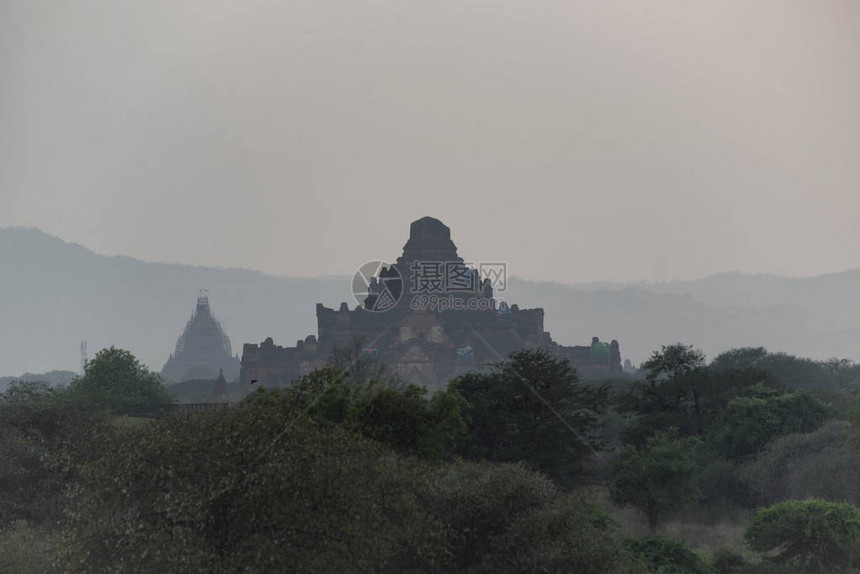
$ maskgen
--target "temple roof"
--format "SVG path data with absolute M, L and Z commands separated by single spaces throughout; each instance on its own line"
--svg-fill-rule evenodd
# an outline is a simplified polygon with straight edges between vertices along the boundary
M 458 255 L 456 246 L 451 239 L 450 228 L 439 220 L 428 216 L 426 216 L 411 223 L 409 239 L 404 246 L 402 256 L 398 259 L 397 264 L 408 264 L 414 261 L 463 261 Z

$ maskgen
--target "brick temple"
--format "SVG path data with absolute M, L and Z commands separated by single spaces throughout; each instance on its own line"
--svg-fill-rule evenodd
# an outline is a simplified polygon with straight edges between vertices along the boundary
M 277 346 L 270 337 L 260 344 L 245 344 L 241 361 L 241 379 L 247 392 L 260 386 L 271 387 L 284 386 L 327 363 L 334 349 L 353 349 L 358 341 L 361 354 L 383 361 L 407 382 L 435 389 L 466 372 L 486 369 L 514 350 L 542 349 L 579 367 L 613 372 L 622 370 L 619 342 L 603 343 L 595 336 L 588 346 L 566 346 L 557 344 L 544 329 L 544 312 L 542 308 L 527 309 L 494 301 L 494 288 L 504 290 L 504 278 L 475 268 L 459 257 L 448 227 L 437 219 L 425 217 L 411 223 L 409 239 L 396 263 L 381 267 L 367 282 L 363 302 L 351 309 L 345 301 L 336 309 L 316 304 L 318 331 L 290 347 Z M 355 293 L 361 293 L 361 276 L 357 275 L 352 287 Z

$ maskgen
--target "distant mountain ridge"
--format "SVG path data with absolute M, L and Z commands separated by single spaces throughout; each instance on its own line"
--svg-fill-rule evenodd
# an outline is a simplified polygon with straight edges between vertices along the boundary
M 292 342 L 316 330 L 315 305 L 316 301 L 337 302 L 351 298 L 348 280 L 285 278 L 269 276 L 256 271 L 146 262 L 123 256 L 111 257 L 98 255 L 79 245 L 67 243 L 33 228 L 0 228 L 0 373 L 13 375 L 24 371 L 40 372 L 52 369 L 77 369 L 80 362 L 79 350 L 81 340 L 87 340 L 90 358 L 100 349 L 112 345 L 130 350 L 152 370 L 159 371 L 167 360 L 195 307 L 198 289 L 208 288 L 213 314 L 219 319 L 231 340 L 234 352 L 240 354 L 243 342 L 258 342 L 267 336 Z
M 146 262 L 123 256 L 105 257 L 32 228 L 0 228 L 0 374 L 78 369 L 80 340 L 87 340 L 91 357 L 100 348 L 112 345 L 128 349 L 153 370 L 161 370 L 194 308 L 198 288 L 208 288 L 212 311 L 230 337 L 234 353 L 241 354 L 242 343 L 259 342 L 271 335 L 278 344 L 290 344 L 316 332 L 315 303 L 336 307 L 343 301 L 354 307 L 349 278 L 333 276 L 309 279 L 270 276 L 256 271 Z M 802 279 L 726 272 L 699 280 L 632 284 L 600 283 L 569 285 L 510 278 L 507 291 L 496 296 L 522 307 L 544 307 L 545 325 L 557 342 L 570 345 L 588 344 L 593 336 L 620 341 L 622 356 L 638 364 L 662 344 L 680 341 L 701 347 L 710 358 L 728 348 L 751 345 L 813 358 L 860 358 L 860 269 Z

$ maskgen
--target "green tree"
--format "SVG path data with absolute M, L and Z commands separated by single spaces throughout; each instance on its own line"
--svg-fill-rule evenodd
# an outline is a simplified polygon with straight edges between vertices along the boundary
M 699 368 L 656 381 L 636 382 L 616 396 L 616 408 L 628 418 L 621 434 L 625 443 L 642 445 L 648 437 L 658 431 L 664 431 L 672 427 L 677 427 L 682 435 L 702 435 L 726 408 L 730 401 L 750 387 L 760 384 L 771 387 L 777 386 L 770 375 L 766 372 L 750 368 L 719 370 L 709 368 Z
M 831 420 L 813 432 L 784 435 L 768 443 L 752 462 L 747 463 L 744 476 L 755 496 L 755 503 L 766 506 L 789 499 L 821 498 L 860 505 L 860 483 L 857 479 L 857 470 L 860 466 L 860 431 L 845 422 Z
M 504 462 L 526 462 L 555 479 L 567 482 L 574 478 L 585 460 L 601 445 L 596 433 L 601 426 L 601 414 L 605 412 L 608 402 L 608 387 L 579 384 L 576 373 L 566 360 L 558 360 L 541 351 L 516 351 L 498 366 L 499 371 L 494 373 L 467 373 L 454 382 L 455 387 L 467 401 L 468 439 L 461 450 L 462 454 L 471 459 Z
M 521 466 L 429 461 L 399 454 L 382 441 L 369 439 L 348 428 L 349 415 L 338 424 L 310 412 L 321 396 L 302 384 L 295 388 L 256 393 L 229 411 L 169 416 L 117 434 L 98 447 L 97 456 L 85 464 L 72 490 L 61 556 L 62 571 L 305 572 L 537 572 L 636 573 L 635 561 L 622 549 L 620 534 L 608 518 L 579 498 L 561 493 L 552 481 Z M 320 372 L 315 382 L 325 383 Z
M 316 424 L 288 391 L 259 393 L 226 412 L 171 415 L 118 436 L 100 449 L 100 457 L 85 466 L 73 491 L 64 543 L 64 567 L 71 571 L 212 572 L 401 572 L 438 564 L 438 551 L 444 548 L 442 527 L 418 504 L 417 495 L 425 468 L 339 426 Z
M 582 574 L 637 572 L 636 560 L 622 549 L 620 534 L 615 524 L 604 514 L 574 494 L 562 494 L 552 481 L 517 464 L 499 464 L 459 462 L 442 467 L 430 475 L 423 496 L 426 507 L 443 524 L 448 536 L 448 552 L 451 558 L 442 571 L 485 573 L 555 572 L 576 572 Z
M 704 366 L 704 354 L 688 345 L 678 343 L 661 347 L 661 351 L 654 351 L 649 359 L 640 366 L 646 373 L 646 382 L 634 382 L 628 389 L 616 395 L 616 408 L 627 420 L 620 434 L 624 442 L 640 446 L 657 431 L 663 431 L 674 427 L 684 435 L 701 433 L 707 408 L 703 403 L 703 391 L 708 387 L 709 371 Z
M 430 397 L 426 388 L 411 385 L 395 387 L 372 380 L 358 384 L 349 372 L 331 366 L 313 372 L 296 382 L 291 388 L 284 391 L 318 423 L 340 426 L 385 444 L 403 454 L 416 455 L 423 458 L 442 458 L 451 454 L 455 446 L 465 435 L 466 429 L 462 414 L 464 401 L 454 388 L 439 390 Z
M 710 365 L 712 369 L 719 370 L 746 368 L 753 368 L 767 372 L 773 380 L 786 387 L 827 393 L 837 396 L 852 392 L 860 382 L 860 366 L 850 361 L 833 358 L 825 361 L 814 361 L 810 359 L 797 357 L 783 353 L 769 353 L 762 347 L 748 347 L 729 350 L 717 356 Z
M 427 399 L 427 389 L 410 385 L 402 391 L 384 387 L 374 386 L 359 393 L 349 426 L 364 436 L 385 443 L 400 452 L 417 455 L 423 458 L 441 458 L 450 453 L 455 445 L 465 433 L 466 429 L 461 413 L 462 398 L 453 390 L 440 390 Z
M 734 348 L 724 352 L 714 358 L 709 365 L 712 369 L 720 371 L 729 370 L 733 370 L 760 367 L 768 354 L 767 350 L 763 347 L 743 347 L 741 348 Z
M 751 549 L 764 553 L 766 561 L 789 571 L 807 574 L 842 573 L 852 572 L 860 562 L 860 509 L 848 503 L 827 502 L 819 499 L 808 499 L 783 502 L 759 511 L 743 536 Z
M 757 384 L 730 401 L 720 418 L 719 422 L 713 426 L 709 434 L 709 441 L 724 457 L 739 460 L 761 451 L 768 442 L 781 435 L 810 432 L 821 426 L 831 416 L 828 407 L 804 390 L 782 391 Z
M 676 377 L 683 374 L 688 374 L 701 367 L 705 366 L 705 354 L 691 345 L 676 343 L 669 345 L 663 345 L 660 351 L 654 351 L 649 359 L 641 365 L 640 369 L 646 371 L 648 380 L 655 380 L 661 376 Z
M 166 389 L 159 375 L 150 371 L 128 351 L 111 347 L 99 351 L 93 359 L 86 364 L 84 376 L 73 381 L 68 389 L 70 393 L 113 408 L 125 405 L 160 405 L 172 403 L 172 398 Z
M 552 481 L 521 466 L 429 460 L 418 446 L 435 433 L 428 420 L 447 421 L 461 400 L 456 391 L 436 393 L 437 402 L 416 391 L 345 383 L 343 370 L 329 368 L 313 373 L 291 388 L 257 392 L 228 411 L 172 415 L 120 431 L 98 443 L 93 457 L 84 464 L 72 488 L 60 558 L 61 571 L 306 572 L 532 572 L 639 573 L 633 558 L 622 549 L 620 534 L 608 518 L 576 496 L 561 493 Z M 400 443 L 399 431 L 416 433 Z M 360 417 L 367 417 L 366 426 L 356 425 Z M 384 427 L 385 419 L 395 419 L 391 428 Z M 434 420 L 435 409 L 446 414 Z
M 631 504 L 645 515 L 650 529 L 654 532 L 660 520 L 696 501 L 700 495 L 699 478 L 700 468 L 698 453 L 701 441 L 695 437 L 680 438 L 675 428 L 670 431 L 659 433 L 650 438 L 643 447 L 637 448 L 628 445 L 621 450 L 619 456 L 610 465 L 611 481 L 611 498 L 617 505 Z
M 0 515 L 0 527 L 17 520 L 22 520 L 37 527 L 43 524 L 55 524 L 62 519 L 66 500 L 66 485 L 75 478 L 79 462 L 90 456 L 100 437 L 110 432 L 105 414 L 89 404 L 71 399 L 63 393 L 39 384 L 29 383 L 13 383 L 0 397 Z

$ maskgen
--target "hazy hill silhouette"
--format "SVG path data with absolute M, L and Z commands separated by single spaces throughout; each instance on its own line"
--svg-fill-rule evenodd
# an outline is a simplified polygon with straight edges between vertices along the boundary
M 79 375 L 76 372 L 55 370 L 47 373 L 24 373 L 19 376 L 12 376 L 0 377 L 0 393 L 8 388 L 11 383 L 16 382 L 43 383 L 54 387 L 61 386 L 67 386 Z
M 354 306 L 348 276 L 305 279 L 270 276 L 256 271 L 145 262 L 127 257 L 105 257 L 32 228 L 0 228 L 0 375 L 79 369 L 79 341 L 87 339 L 90 355 L 108 345 L 127 348 L 153 370 L 161 370 L 195 305 L 198 288 L 208 288 L 213 312 L 231 338 L 234 354 L 241 354 L 241 345 L 271 336 L 280 344 L 290 344 L 316 331 L 315 303 L 336 307 L 343 300 Z M 682 340 L 702 348 L 710 357 L 731 347 L 753 345 L 819 359 L 835 356 L 852 359 L 860 356 L 860 270 L 808 278 L 795 278 L 729 273 L 694 281 L 628 284 L 601 283 L 566 285 L 511 278 L 507 292 L 497 295 L 522 307 L 544 307 L 546 327 L 558 343 L 587 344 L 593 336 L 619 339 L 623 357 L 639 363 L 659 345 Z
M 159 371 L 167 359 L 195 306 L 198 288 L 208 288 L 212 311 L 232 340 L 233 354 L 241 354 L 242 342 L 258 342 L 270 335 L 283 344 L 316 331 L 315 305 L 316 301 L 339 302 L 349 296 L 349 284 L 347 280 L 279 278 L 253 271 L 143 262 L 129 257 L 107 257 L 95 254 L 80 245 L 70 244 L 32 228 L 1 228 L 0 236 L 0 374 L 14 375 L 24 371 L 39 372 L 59 368 L 79 370 L 79 342 L 86 338 L 90 356 L 103 347 L 113 345 L 130 350 L 151 369 Z

